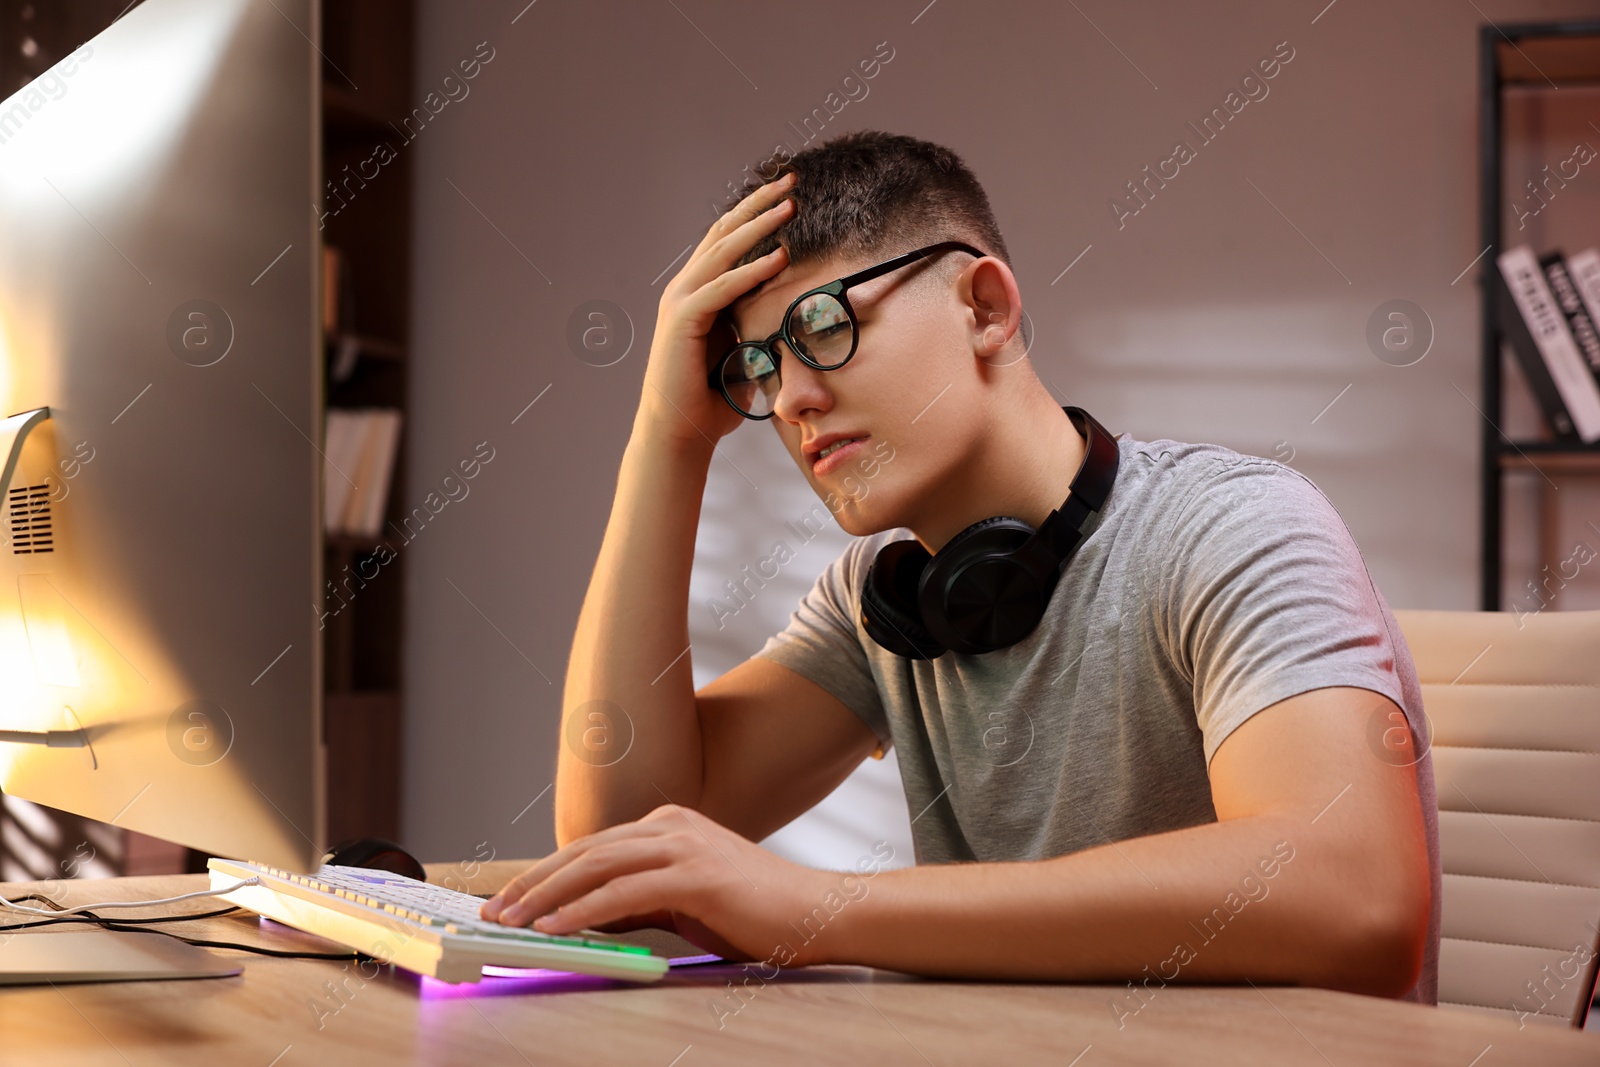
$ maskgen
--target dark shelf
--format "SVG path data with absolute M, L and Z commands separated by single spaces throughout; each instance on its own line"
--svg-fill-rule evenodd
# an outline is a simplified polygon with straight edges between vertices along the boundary
M 1503 575 L 1505 476 L 1530 472 L 1584 475 L 1600 473 L 1600 444 L 1547 440 L 1507 443 L 1497 427 L 1503 420 L 1504 389 L 1499 301 L 1494 298 L 1499 269 L 1494 256 L 1505 251 L 1502 196 L 1505 186 L 1503 150 L 1505 97 L 1508 92 L 1538 92 L 1567 86 L 1600 84 L 1600 20 L 1480 25 L 1477 57 L 1479 73 L 1479 247 L 1494 254 L 1485 258 L 1480 275 L 1481 397 L 1486 416 L 1480 438 L 1480 608 L 1500 611 Z
M 1516 455 L 1518 452 L 1577 456 L 1600 457 L 1600 442 L 1588 445 L 1550 441 L 1517 441 L 1510 443 L 1502 442 L 1500 450 L 1502 454 Z
M 374 177 L 369 160 L 377 143 L 399 141 L 390 119 L 407 113 L 411 91 L 414 16 L 410 0 L 322 0 L 322 141 L 325 184 L 322 240 L 340 251 L 339 331 L 325 338 L 326 406 L 391 408 L 402 411 L 402 436 L 391 480 L 390 509 L 406 479 L 407 332 L 409 304 L 411 159 L 408 153 L 384 164 Z M 331 583 L 323 636 L 324 723 L 327 763 L 327 832 L 330 842 L 366 835 L 402 842 L 399 823 L 404 705 L 401 654 L 404 632 L 405 557 L 381 554 L 385 533 L 373 538 L 333 533 L 324 536 L 324 578 Z M 337 367 L 343 341 L 355 341 L 358 353 L 349 368 Z M 335 369 L 348 369 L 346 377 L 333 381 Z
M 347 554 L 376 553 L 384 540 L 381 535 L 371 538 L 360 537 L 347 534 L 324 534 L 324 545 L 327 550 Z
M 1534 471 L 1547 476 L 1552 473 L 1559 474 L 1582 475 L 1600 474 L 1600 451 L 1591 450 L 1571 451 L 1528 451 L 1524 456 L 1514 452 L 1501 454 L 1497 461 L 1501 472 L 1518 471 Z
M 325 738 L 328 746 L 330 770 L 327 783 L 328 817 L 327 833 L 330 845 L 355 838 L 372 836 L 395 840 L 400 837 L 399 812 L 400 786 L 399 778 L 401 694 L 396 690 L 359 690 L 329 691 L 324 700 Z
M 1587 22 L 1518 24 L 1501 26 L 1495 33 L 1496 59 L 1501 85 L 1544 87 L 1600 83 L 1600 22 Z
M 326 339 L 331 351 L 347 340 L 352 340 L 356 343 L 360 357 L 396 359 L 404 358 L 405 346 L 399 342 L 374 336 L 351 333 L 340 333 Z
M 388 120 L 367 107 L 359 93 L 331 81 L 325 81 L 323 87 L 324 133 L 345 131 L 365 133 L 388 129 Z

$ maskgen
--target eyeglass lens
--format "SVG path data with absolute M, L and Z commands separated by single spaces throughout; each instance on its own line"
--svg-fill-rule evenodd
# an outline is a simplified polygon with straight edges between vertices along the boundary
M 788 331 L 802 355 L 821 369 L 833 369 L 843 364 L 852 352 L 854 326 L 844 306 L 836 297 L 818 292 L 807 297 L 794 306 L 787 323 Z M 722 386 L 739 411 L 754 417 L 764 417 L 771 413 L 781 382 L 778 366 L 764 349 L 752 342 L 738 345 L 723 365 Z

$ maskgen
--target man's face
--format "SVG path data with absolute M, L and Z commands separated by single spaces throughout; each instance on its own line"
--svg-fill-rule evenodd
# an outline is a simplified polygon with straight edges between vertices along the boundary
M 957 275 L 934 256 L 849 289 L 847 296 L 860 328 L 857 349 L 849 362 L 834 371 L 818 371 L 797 358 L 780 339 L 775 343 L 781 358 L 781 387 L 774 403 L 772 423 L 792 458 L 843 529 L 856 536 L 913 524 L 937 502 L 939 482 L 968 452 L 969 438 L 980 431 L 981 415 L 970 402 L 973 377 L 972 310 L 958 299 Z M 764 339 L 775 331 L 792 301 L 802 293 L 895 255 L 894 249 L 883 255 L 792 265 L 775 275 L 757 294 L 737 299 L 729 308 L 740 339 Z M 819 462 L 817 446 L 839 435 L 862 439 Z

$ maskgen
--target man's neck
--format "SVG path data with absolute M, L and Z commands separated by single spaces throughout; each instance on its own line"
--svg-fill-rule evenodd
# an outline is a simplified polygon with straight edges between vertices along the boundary
M 927 515 L 910 527 L 931 554 L 970 525 L 987 517 L 1004 515 L 1019 518 L 1036 528 L 1067 499 L 1071 482 L 1083 460 L 1087 441 L 1062 409 L 1042 387 L 1030 393 L 1025 408 L 1014 417 L 1001 418 L 975 451 L 961 473 L 946 483 Z

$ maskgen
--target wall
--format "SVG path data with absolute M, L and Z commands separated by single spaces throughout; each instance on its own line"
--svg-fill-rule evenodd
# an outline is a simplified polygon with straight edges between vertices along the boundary
M 410 551 L 407 662 L 407 841 L 428 859 L 462 856 L 486 840 L 503 856 L 540 854 L 553 847 L 549 788 L 566 651 L 602 533 L 642 376 L 662 282 L 709 225 L 729 183 L 794 131 L 882 41 L 894 56 L 826 125 L 823 136 L 861 126 L 910 133 L 953 147 L 985 183 L 1010 246 L 1035 334 L 1031 359 L 1060 399 L 1088 407 L 1116 433 L 1208 441 L 1285 460 L 1314 479 L 1339 507 L 1392 607 L 1476 607 L 1477 301 L 1476 6 L 1499 22 L 1600 15 L 1596 2 L 1319 1 L 1284 4 L 938 3 L 813 3 L 805 7 L 685 0 L 670 4 L 420 0 L 418 102 L 483 41 L 494 50 L 463 98 L 448 104 L 416 139 L 413 414 L 407 495 L 418 500 L 481 441 L 496 457 Z M 690 605 L 697 685 L 756 650 L 845 540 L 836 528 L 809 545 L 748 608 L 718 628 L 704 602 L 770 546 L 813 499 L 765 427 L 745 426 L 725 440 L 714 460 Z M 858 790 L 783 847 L 846 864 L 866 837 L 906 833 L 892 763 L 869 763 Z M 1136 214 L 1119 219 L 1108 203 L 1171 151 L 1281 41 L 1294 58 Z M 1380 361 L 1364 340 L 1369 316 L 1394 298 L 1419 303 L 1435 331 L 1426 358 L 1402 368 Z M 1600 176 L 1587 170 L 1541 240 L 1582 247 L 1600 240 L 1593 203 Z M 617 306 L 616 362 L 568 345 L 569 323 L 595 299 Z M 1563 492 L 1572 531 L 1600 512 L 1600 499 L 1574 482 Z M 1593 574 L 1559 606 L 1600 606 Z M 1562 158 L 1537 137 L 1518 149 L 1524 159 Z

